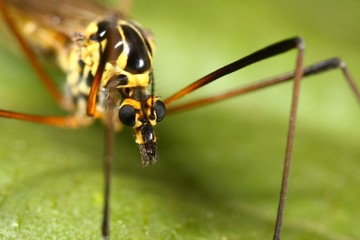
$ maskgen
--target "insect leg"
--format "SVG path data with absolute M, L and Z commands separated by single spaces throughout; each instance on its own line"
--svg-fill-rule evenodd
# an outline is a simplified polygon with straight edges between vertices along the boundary
M 82 119 L 75 116 L 44 116 L 28 114 L 15 112 L 12 111 L 0 110 L 0 117 L 15 119 L 30 122 L 37 123 L 54 126 L 56 127 L 73 128 L 77 128 L 84 125 L 87 125 L 86 120 L 83 123 Z
M 186 110 L 194 109 L 205 105 L 218 102 L 234 97 L 246 94 L 251 92 L 282 83 L 292 80 L 294 77 L 294 72 L 289 72 L 268 79 L 264 79 L 260 81 L 253 83 L 247 85 L 233 90 L 203 98 L 195 100 L 185 103 L 173 106 L 167 106 L 167 114 L 170 114 Z M 303 72 L 303 76 L 305 80 L 307 76 L 311 76 L 334 69 L 340 68 L 345 78 L 358 101 L 360 104 L 360 90 L 356 85 L 347 68 L 345 64 L 341 59 L 337 58 L 330 58 L 304 67 Z
M 257 62 L 277 55 L 293 49 L 297 49 L 296 66 L 293 75 L 294 81 L 288 129 L 285 153 L 285 158 L 283 166 L 283 170 L 280 194 L 280 198 L 278 204 L 278 208 L 274 232 L 273 239 L 277 240 L 280 239 L 281 231 L 287 191 L 288 179 L 290 170 L 290 166 L 292 158 L 292 152 L 294 140 L 296 122 L 297 116 L 298 102 L 300 90 L 300 85 L 303 74 L 304 45 L 302 39 L 298 37 L 288 39 L 274 44 L 264 48 L 219 69 L 203 77 L 177 92 L 164 101 L 165 105 L 167 105 L 200 88 L 211 82 L 216 80 L 226 75 Z
M 114 123 L 113 119 L 114 109 L 116 105 L 116 88 L 112 89 L 109 89 L 109 95 L 106 104 L 105 121 L 106 119 L 105 134 L 104 157 L 103 165 L 104 173 L 104 200 L 103 211 L 102 232 L 102 236 L 104 240 L 109 239 L 110 235 L 110 204 L 111 182 L 111 171 L 113 155 L 113 149 L 115 133 L 114 128 Z
M 252 64 L 272 57 L 296 48 L 302 41 L 301 37 L 296 37 L 281 41 L 259 50 L 249 55 L 227 65 L 214 71 L 192 83 L 164 100 L 164 104 L 167 106 L 171 103 L 200 88 L 224 76 L 239 70 L 248 66 Z
M 295 131 L 298 100 L 300 88 L 300 83 L 303 76 L 309 76 L 335 68 L 341 68 L 342 72 L 360 104 L 360 92 L 344 63 L 340 59 L 336 58 L 329 59 L 303 68 L 303 44 L 301 38 L 292 38 L 269 46 L 221 68 L 203 77 L 174 94 L 164 101 L 167 106 L 168 112 L 172 113 L 183 110 L 198 107 L 207 104 L 247 93 L 293 79 L 294 79 L 294 84 L 292 96 L 292 101 L 290 113 L 286 148 L 285 153 L 285 157 L 279 202 L 273 239 L 280 239 L 283 215 L 285 204 L 288 180 L 292 155 L 292 151 Z M 277 76 L 273 78 L 248 85 L 242 88 L 190 102 L 172 107 L 171 103 L 196 90 L 213 81 L 217 80 L 222 77 L 254 63 L 290 50 L 296 48 L 298 49 L 297 61 L 295 71 Z
M 24 53 L 26 57 L 29 61 L 32 66 L 35 70 L 41 81 L 47 89 L 58 104 L 62 106 L 62 95 L 57 87 L 51 79 L 40 63 L 37 59 L 34 53 L 31 49 L 29 45 L 19 31 L 15 25 L 14 22 L 8 12 L 3 0 L 0 0 L 0 11 L 2 16 L 10 30 L 12 32 Z

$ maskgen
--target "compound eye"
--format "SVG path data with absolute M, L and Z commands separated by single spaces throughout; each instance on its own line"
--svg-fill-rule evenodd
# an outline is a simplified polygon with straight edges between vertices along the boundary
M 157 117 L 157 122 L 159 122 L 165 117 L 166 113 L 166 108 L 163 102 L 162 102 L 158 100 L 157 100 L 154 105 L 154 109 Z
M 134 107 L 130 105 L 123 105 L 119 110 L 119 118 L 121 122 L 125 125 L 130 126 L 134 126 L 135 124 L 136 115 L 136 111 Z

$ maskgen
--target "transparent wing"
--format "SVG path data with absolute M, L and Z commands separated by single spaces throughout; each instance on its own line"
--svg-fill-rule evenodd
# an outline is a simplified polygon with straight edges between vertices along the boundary
M 100 17 L 111 14 L 115 14 L 121 16 L 121 14 L 111 10 L 107 7 L 93 0 L 16 0 L 4 0 L 4 1 L 15 16 L 14 17 L 21 20 L 32 21 L 38 25 L 65 35 L 71 38 L 74 32 L 83 32 L 87 25 Z

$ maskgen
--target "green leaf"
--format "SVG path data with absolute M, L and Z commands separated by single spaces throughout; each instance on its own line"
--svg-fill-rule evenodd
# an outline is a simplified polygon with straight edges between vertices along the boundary
M 111 216 L 111 239 L 268 239 L 272 237 L 278 200 L 292 85 L 289 83 L 202 108 L 168 116 L 158 127 L 160 160 L 155 166 L 143 168 L 131 128 L 117 134 L 112 181 Z M 351 0 L 341 1 L 224 1 L 144 1 L 134 2 L 133 17 L 153 32 L 157 46 L 155 61 L 156 90 L 159 96 L 165 97 L 211 71 L 269 44 L 297 35 L 303 36 L 306 44 L 306 64 L 340 55 L 346 62 L 357 83 L 360 84 L 360 34 L 358 30 L 360 3 Z M 0 239 L 100 239 L 100 226 L 102 215 L 103 176 L 102 172 L 103 128 L 99 122 L 88 128 L 73 130 L 60 129 L 7 119 L 0 120 Z M 293 161 L 284 219 L 282 239 L 360 239 L 360 211 L 358 207 L 360 177 L 358 173 L 360 155 L 359 106 L 339 71 L 334 70 L 304 81 L 301 94 Z M 41 114 L 62 114 L 43 87 L 15 44 L 8 47 L 7 43 L 15 41 L 3 28 L 0 66 L 1 72 L 0 109 Z M 286 54 L 260 63 L 208 86 L 193 95 L 196 97 L 225 91 L 245 83 L 292 70 L 295 62 L 295 53 Z M 57 80 L 64 78 L 52 66 L 46 65 Z

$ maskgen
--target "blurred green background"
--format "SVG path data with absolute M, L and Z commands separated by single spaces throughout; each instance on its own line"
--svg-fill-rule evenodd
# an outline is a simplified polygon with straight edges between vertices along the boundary
M 143 169 L 131 129 L 126 129 L 117 135 L 112 187 L 112 213 L 111 218 L 113 239 L 269 239 L 272 235 L 278 198 L 292 84 L 285 84 L 221 103 L 167 117 L 158 127 L 160 161 L 154 166 Z M 345 60 L 356 81 L 360 85 L 360 2 L 354 0 L 280 1 L 237 1 L 233 0 L 215 1 L 151 1 L 139 0 L 134 3 L 132 17 L 153 32 L 157 46 L 155 61 L 156 90 L 158 95 L 164 98 L 198 78 L 213 70 L 267 45 L 286 38 L 299 35 L 305 39 L 307 64 L 338 55 Z M 0 118 L 0 239 L 98 239 L 101 219 L 103 128 L 100 122 L 86 129 L 66 130 Z M 333 70 L 303 82 L 289 191 L 284 220 L 283 239 L 360 239 L 359 185 L 360 181 L 359 106 L 338 70 Z M 1 35 L 0 64 L 1 74 L 0 109 L 42 114 L 61 114 L 17 48 L 8 32 L 2 28 Z M 248 82 L 294 69 L 294 51 L 248 68 L 201 90 L 194 97 L 225 91 Z M 64 77 L 50 64 L 46 64 L 54 77 L 60 81 Z

